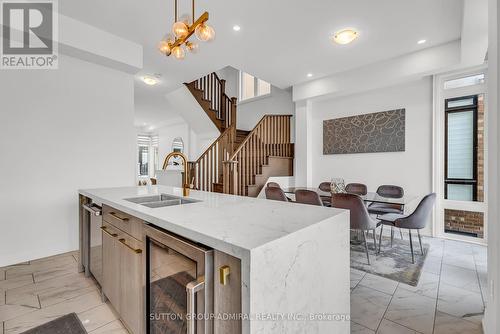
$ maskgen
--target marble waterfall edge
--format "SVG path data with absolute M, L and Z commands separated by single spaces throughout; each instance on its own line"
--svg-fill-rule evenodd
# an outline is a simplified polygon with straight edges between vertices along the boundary
M 272 333 L 350 333 L 349 321 L 323 318 L 348 316 L 350 310 L 349 291 L 349 213 L 344 210 L 199 191 L 191 191 L 189 198 L 201 201 L 191 204 L 157 208 L 150 208 L 124 200 L 133 197 L 167 194 L 182 196 L 182 188 L 155 186 L 79 190 L 80 194 L 90 198 L 96 203 L 108 205 L 143 220 L 148 223 L 241 259 L 242 289 L 242 312 L 251 316 L 252 321 L 243 321 L 243 334 Z M 269 318 L 278 316 L 288 317 L 280 320 Z

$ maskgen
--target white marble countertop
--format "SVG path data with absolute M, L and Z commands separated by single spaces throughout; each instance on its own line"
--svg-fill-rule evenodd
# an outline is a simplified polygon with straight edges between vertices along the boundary
M 164 186 L 143 186 L 141 187 L 127 187 L 78 190 L 80 194 L 93 199 L 96 203 L 108 205 L 144 220 L 149 223 L 198 242 L 240 258 L 244 257 L 252 250 L 338 215 L 347 214 L 344 210 L 246 197 L 199 191 L 191 191 L 189 197 L 202 202 L 167 207 L 151 208 L 124 200 L 128 198 L 155 195 L 164 193 L 178 196 L 182 196 L 182 189 Z

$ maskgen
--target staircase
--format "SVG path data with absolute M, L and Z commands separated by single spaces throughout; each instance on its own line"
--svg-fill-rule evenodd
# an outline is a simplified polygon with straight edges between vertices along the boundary
M 213 142 L 197 160 L 189 163 L 189 179 L 194 185 L 196 189 L 215 192 L 221 192 L 246 196 L 256 197 L 270 176 L 293 176 L 293 157 L 294 147 L 290 140 L 290 121 L 291 115 L 267 115 L 262 118 L 252 131 L 240 130 L 236 128 L 237 106 L 236 98 L 229 98 L 225 93 L 225 80 L 220 79 L 215 72 L 185 85 L 221 133 L 219 137 Z
M 185 84 L 194 97 L 221 133 L 227 128 L 231 127 L 232 123 L 236 124 L 236 97 L 229 98 L 225 93 L 225 80 L 219 78 L 215 72 L 189 83 Z

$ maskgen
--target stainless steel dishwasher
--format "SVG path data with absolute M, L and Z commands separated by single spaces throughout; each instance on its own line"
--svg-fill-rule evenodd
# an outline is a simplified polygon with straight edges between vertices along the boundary
M 94 203 L 83 205 L 84 209 L 88 212 L 90 219 L 87 220 L 89 224 L 87 229 L 88 233 L 85 256 L 86 259 L 84 260 L 85 266 L 89 270 L 100 285 L 102 285 L 102 229 L 101 231 L 102 223 L 102 207 Z

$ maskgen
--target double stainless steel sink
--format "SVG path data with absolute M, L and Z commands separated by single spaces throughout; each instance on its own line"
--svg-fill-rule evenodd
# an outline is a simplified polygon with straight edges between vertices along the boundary
M 202 201 L 197 200 L 180 197 L 166 194 L 160 194 L 160 195 L 140 197 L 130 198 L 124 199 L 127 201 L 145 206 L 151 208 L 155 208 L 173 206 L 200 202 Z

